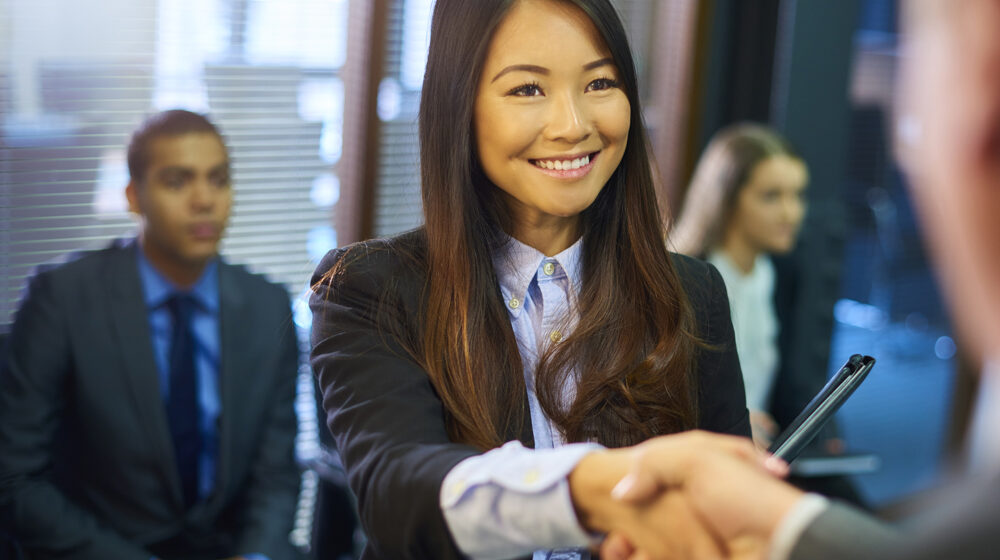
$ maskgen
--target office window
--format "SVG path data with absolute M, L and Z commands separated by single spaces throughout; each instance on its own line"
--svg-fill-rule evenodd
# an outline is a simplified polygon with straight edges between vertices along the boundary
M 131 234 L 134 228 L 125 206 L 125 147 L 132 129 L 149 113 L 166 108 L 183 108 L 209 113 L 228 140 L 233 166 L 236 205 L 221 249 L 230 261 L 242 263 L 285 285 L 294 296 L 302 293 L 317 259 L 338 243 L 331 210 L 339 197 L 339 180 L 333 170 L 342 148 L 343 86 L 339 77 L 347 46 L 347 0 L 9 0 L 0 6 L 0 267 L 3 279 L 0 295 L 0 325 L 10 322 L 27 277 L 36 266 L 71 251 L 103 247 L 111 238 Z

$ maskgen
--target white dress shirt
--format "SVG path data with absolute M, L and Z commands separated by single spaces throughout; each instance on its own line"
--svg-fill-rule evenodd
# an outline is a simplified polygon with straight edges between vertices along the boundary
M 441 488 L 440 503 L 447 525 L 460 550 L 475 559 L 509 558 L 534 553 L 534 560 L 579 558 L 577 550 L 590 544 L 591 538 L 578 522 L 570 495 L 567 477 L 585 455 L 602 447 L 589 443 L 566 444 L 560 430 L 546 417 L 535 394 L 534 377 L 539 355 L 552 344 L 557 344 L 572 331 L 576 319 L 574 307 L 580 284 L 580 265 L 581 239 L 553 258 L 512 238 L 504 249 L 493 258 L 502 298 L 508 311 L 522 361 L 535 445 L 535 449 L 525 448 L 517 441 L 460 462 L 446 476 Z M 563 392 L 567 404 L 574 398 L 575 387 L 572 374 Z
M 761 254 L 755 259 L 752 271 L 744 274 L 730 259 L 724 251 L 716 250 L 709 253 L 708 260 L 719 270 L 727 289 L 737 350 L 745 384 L 747 405 L 750 410 L 764 411 L 768 409 L 768 400 L 777 371 L 778 361 L 778 322 L 774 307 L 775 271 L 770 258 Z

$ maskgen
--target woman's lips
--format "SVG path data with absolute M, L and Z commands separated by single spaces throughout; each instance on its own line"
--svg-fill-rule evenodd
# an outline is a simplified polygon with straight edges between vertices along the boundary
M 593 167 L 596 158 L 600 152 L 592 152 L 578 157 L 534 159 L 529 160 L 532 165 L 540 171 L 550 176 L 563 179 L 573 179 L 582 177 L 588 174 Z

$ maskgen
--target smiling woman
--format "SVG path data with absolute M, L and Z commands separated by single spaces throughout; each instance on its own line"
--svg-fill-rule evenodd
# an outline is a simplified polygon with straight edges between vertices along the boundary
M 610 491 L 640 453 L 606 453 L 601 448 L 632 446 L 655 436 L 697 428 L 748 436 L 749 432 L 742 382 L 721 279 L 713 267 L 667 252 L 653 182 L 633 60 L 621 23 L 608 0 L 437 0 L 420 110 L 421 172 L 425 227 L 396 237 L 349 246 L 327 255 L 314 276 L 312 363 L 323 391 L 328 420 L 355 490 L 371 556 L 393 558 L 515 557 L 540 549 L 587 546 L 590 531 L 620 531 L 656 550 L 665 535 L 702 535 L 680 505 L 671 519 L 646 526 L 637 511 L 611 500 Z M 706 534 L 700 542 L 706 549 L 716 546 Z

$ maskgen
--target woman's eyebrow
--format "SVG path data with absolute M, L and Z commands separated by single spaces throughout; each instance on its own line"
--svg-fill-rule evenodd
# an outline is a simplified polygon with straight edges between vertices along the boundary
M 599 67 L 607 65 L 614 65 L 613 59 L 609 57 L 606 57 L 601 59 L 588 63 L 583 66 L 583 70 L 586 71 L 592 70 Z
M 550 70 L 542 66 L 527 64 L 518 64 L 505 67 L 492 78 L 491 84 L 505 74 L 516 71 L 524 71 L 539 74 L 546 75 L 550 74 Z M 605 57 L 583 65 L 583 70 L 588 71 L 606 65 L 614 65 L 613 59 L 609 57 Z
M 503 75 L 515 71 L 523 71 L 545 75 L 547 75 L 551 72 L 546 68 L 540 66 L 527 64 L 520 64 L 516 65 L 512 65 L 505 68 L 496 74 L 490 82 L 494 82 Z

